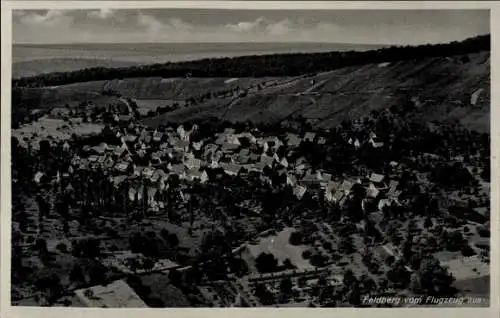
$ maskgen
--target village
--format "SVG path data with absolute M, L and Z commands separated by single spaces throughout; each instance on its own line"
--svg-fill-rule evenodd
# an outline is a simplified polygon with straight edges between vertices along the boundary
M 445 159 L 442 155 L 423 152 L 401 160 L 374 163 L 377 154 L 387 151 L 394 141 L 382 132 L 351 128 L 340 131 L 305 129 L 296 123 L 282 123 L 281 127 L 244 124 L 217 125 L 189 123 L 149 128 L 133 117 L 137 112 L 129 100 L 97 113 L 89 114 L 87 110 L 61 115 L 60 109 L 41 119 L 71 125 L 92 125 L 101 129 L 80 129 L 81 135 L 60 133 L 64 128 L 54 129 L 54 134 L 47 133 L 42 125 L 29 136 L 25 125 L 12 135 L 17 137 L 13 155 L 24 161 L 23 171 L 14 169 L 13 187 L 20 186 L 27 202 L 21 207 L 13 206 L 13 247 L 18 265 L 37 280 L 14 290 L 13 299 L 21 305 L 27 303 L 112 307 L 165 306 L 359 306 L 363 295 L 415 295 L 437 291 L 452 295 L 462 292 L 486 293 L 489 279 L 489 234 L 488 181 L 470 179 L 459 191 L 443 190 L 423 171 L 422 164 L 449 161 L 464 166 L 464 157 L 456 153 Z M 430 274 L 441 277 L 437 283 L 425 281 Z M 466 164 L 476 167 L 479 160 L 471 157 Z M 348 162 L 350 158 L 366 158 L 367 162 Z M 49 264 L 59 264 L 54 271 L 43 269 Z M 352 127 L 362 126 L 362 119 L 352 123 Z M 158 291 L 164 284 L 171 293 Z M 172 303 L 172 294 L 182 300 Z M 347 162 L 333 162 L 342 156 Z

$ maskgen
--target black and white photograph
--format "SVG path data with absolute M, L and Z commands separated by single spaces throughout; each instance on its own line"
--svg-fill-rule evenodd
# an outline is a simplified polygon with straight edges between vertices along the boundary
M 10 306 L 19 307 L 156 308 L 287 308 L 326 308 L 489 307 L 499 299 L 490 299 L 491 165 L 490 96 L 490 9 L 325 9 L 118 8 L 12 9 L 10 137 Z

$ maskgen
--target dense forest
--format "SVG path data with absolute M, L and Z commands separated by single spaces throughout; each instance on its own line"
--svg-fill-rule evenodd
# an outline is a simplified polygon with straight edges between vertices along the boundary
M 395 46 L 362 52 L 360 51 L 316 53 L 281 54 L 228 58 L 206 59 L 195 61 L 146 65 L 121 68 L 108 68 L 98 67 L 63 73 L 52 73 L 12 80 L 13 87 L 38 87 L 60 85 L 81 82 L 118 79 L 136 77 L 161 77 L 166 78 L 192 76 L 197 77 L 253 77 L 276 76 L 296 76 L 327 71 L 344 67 L 372 63 L 390 62 L 431 57 L 461 55 L 481 51 L 490 50 L 490 34 L 470 38 L 460 42 L 454 42 L 443 44 L 412 46 Z

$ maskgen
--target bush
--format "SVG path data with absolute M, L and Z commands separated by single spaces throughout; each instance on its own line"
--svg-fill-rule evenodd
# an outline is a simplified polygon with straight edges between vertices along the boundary
M 62 253 L 66 253 L 68 252 L 68 248 L 67 248 L 66 244 L 62 243 L 59 243 L 56 247 L 56 249 Z
M 461 251 L 462 255 L 466 257 L 472 256 L 477 254 L 474 250 L 470 245 L 466 243 L 462 248 Z
M 312 252 L 308 250 L 304 250 L 306 251 L 303 251 L 302 256 L 303 259 L 308 259 L 312 256 Z
M 484 237 L 490 237 L 490 230 L 484 227 L 479 227 L 478 226 L 477 231 L 479 235 L 479 236 Z
M 293 232 L 290 234 L 289 243 L 292 245 L 298 245 L 302 244 L 303 238 L 303 237 L 302 233 L 295 231 L 297 232 Z

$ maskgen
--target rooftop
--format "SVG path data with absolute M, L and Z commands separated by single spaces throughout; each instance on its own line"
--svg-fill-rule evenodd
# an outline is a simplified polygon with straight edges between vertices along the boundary
M 143 308 L 148 307 L 144 302 L 127 283 L 122 280 L 118 280 L 105 286 L 99 285 L 88 288 L 76 290 L 75 294 L 79 301 L 88 307 L 123 308 Z

